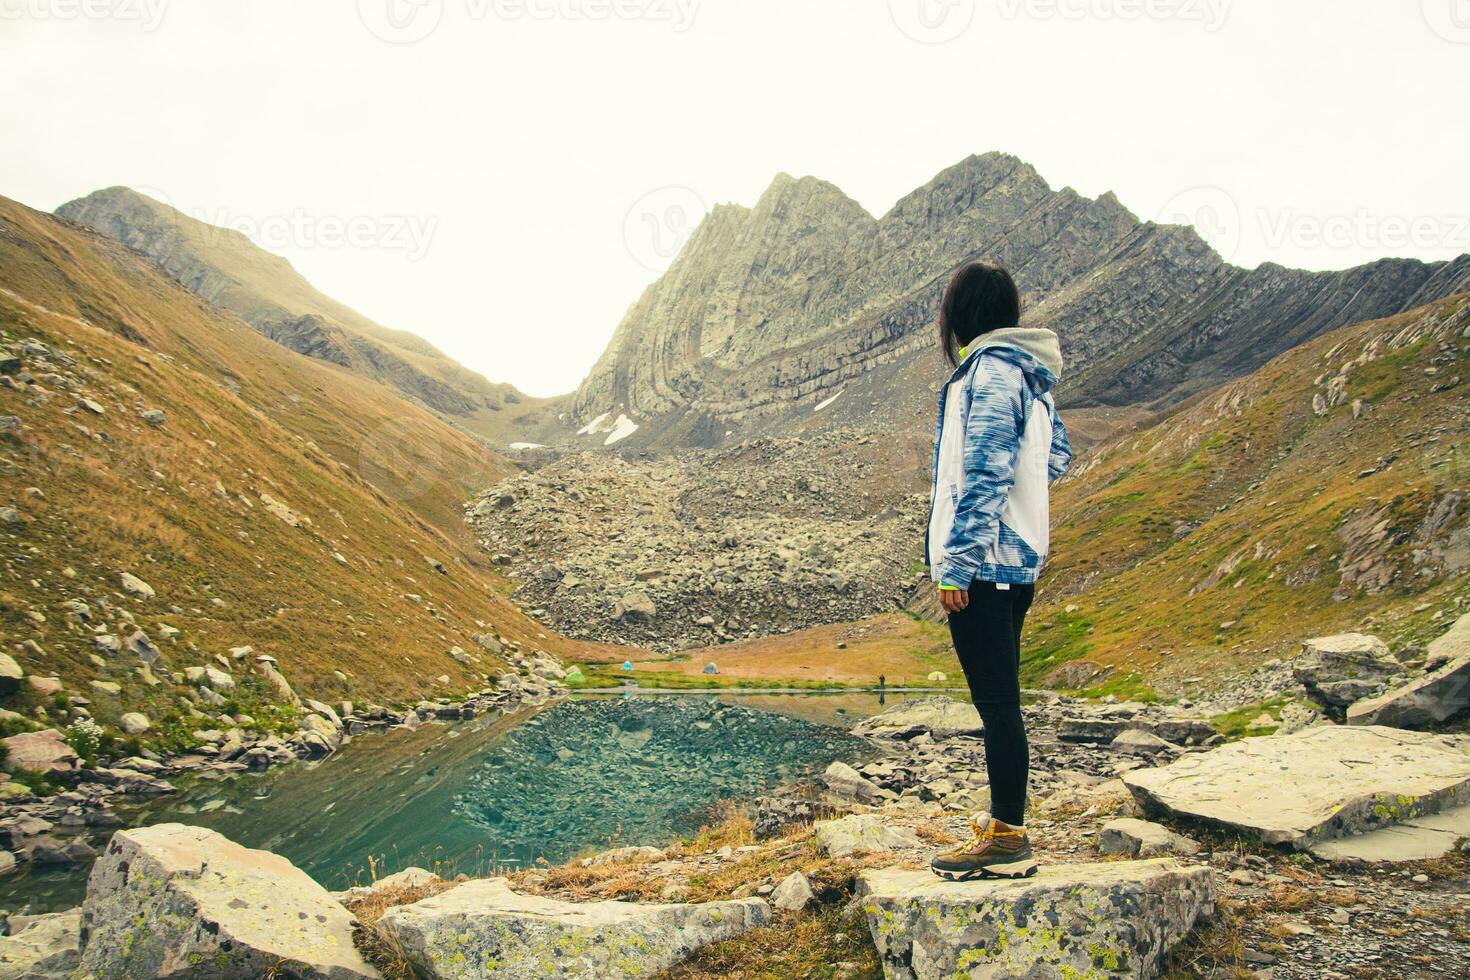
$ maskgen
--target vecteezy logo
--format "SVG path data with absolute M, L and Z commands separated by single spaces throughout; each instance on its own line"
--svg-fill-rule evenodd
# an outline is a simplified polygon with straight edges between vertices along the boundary
M 623 232 L 626 245 L 633 258 L 650 271 L 663 272 L 687 241 L 708 208 L 697 193 L 686 187 L 670 186 L 655 190 L 639 198 L 629 210 L 625 218 Z
M 1171 198 L 1160 210 L 1156 219 L 1160 224 L 1191 225 L 1220 255 L 1227 262 L 1231 261 L 1240 248 L 1243 235 L 1243 222 L 1239 205 L 1229 193 L 1219 187 L 1201 186 L 1184 191 Z
M 444 0 L 358 0 L 358 11 L 361 21 L 375 36 L 389 43 L 408 44 L 422 40 L 434 32 L 441 22 L 444 11 Z
M 966 32 L 973 22 L 976 12 L 976 0 L 889 0 L 890 15 L 894 23 L 905 35 L 918 42 L 930 44 L 941 44 L 954 40 Z
M 421 427 L 408 418 L 387 420 L 365 435 L 359 451 L 358 472 L 381 493 L 393 500 L 403 502 L 419 499 L 438 485 L 448 472 L 441 448 L 437 441 L 426 436 Z
M 1470 44 L 1470 0 L 1421 0 L 1423 17 L 1434 32 L 1446 40 L 1459 44 Z

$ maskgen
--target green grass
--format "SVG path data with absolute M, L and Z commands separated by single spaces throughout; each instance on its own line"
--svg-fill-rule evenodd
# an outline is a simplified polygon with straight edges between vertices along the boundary
M 1118 673 L 1103 682 L 1080 692 L 1081 696 L 1093 699 L 1113 696 L 1121 700 L 1148 703 L 1157 703 L 1163 700 L 1159 694 L 1144 681 L 1143 675 L 1137 672 Z
M 1294 699 L 1283 696 L 1241 707 L 1214 717 L 1210 720 L 1219 733 L 1232 741 L 1247 737 L 1271 734 L 1277 730 L 1278 725 L 1256 727 L 1252 727 L 1252 723 L 1263 713 L 1268 713 L 1279 721 L 1281 709 Z
M 1044 677 L 1058 666 L 1066 662 L 1084 658 L 1092 648 L 1089 638 L 1094 628 L 1094 622 L 1087 616 L 1059 611 L 1050 620 L 1031 627 L 1023 645 L 1022 682 L 1028 686 L 1039 686 Z
M 840 690 L 865 688 L 871 685 L 793 678 L 759 678 L 727 677 L 719 675 L 694 675 L 671 671 L 636 670 L 629 672 L 615 666 L 594 665 L 583 667 L 584 680 L 568 683 L 573 690 L 596 690 L 622 687 L 631 682 L 648 689 L 687 690 L 717 690 L 730 688 L 761 689 Z

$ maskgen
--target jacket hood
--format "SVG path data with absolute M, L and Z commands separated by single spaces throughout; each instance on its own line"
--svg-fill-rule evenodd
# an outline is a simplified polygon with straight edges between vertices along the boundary
M 1009 361 L 1021 369 L 1033 391 L 1039 395 L 1051 390 L 1060 380 L 1063 370 L 1063 360 L 1059 340 L 1054 330 L 1042 328 L 1015 327 L 993 330 L 983 335 L 966 349 L 966 360 L 985 350 Z

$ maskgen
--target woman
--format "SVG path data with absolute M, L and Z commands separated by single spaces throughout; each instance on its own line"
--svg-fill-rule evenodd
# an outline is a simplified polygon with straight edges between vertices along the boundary
M 1024 825 L 1029 752 L 1020 703 L 1019 670 L 1022 626 L 1049 543 L 1048 484 L 1063 475 L 1072 457 L 1066 433 L 1050 394 L 1062 371 L 1060 345 L 1052 330 L 1020 327 L 1021 300 L 1012 276 L 1000 266 L 977 261 L 959 270 L 946 291 L 940 315 L 940 345 L 954 372 L 940 395 L 931 512 L 926 545 L 928 562 L 975 705 L 984 722 L 985 751 L 993 812 L 972 820 L 973 838 L 955 851 L 935 857 L 931 868 L 942 877 L 964 880 L 977 876 L 1027 877 L 1038 870 Z

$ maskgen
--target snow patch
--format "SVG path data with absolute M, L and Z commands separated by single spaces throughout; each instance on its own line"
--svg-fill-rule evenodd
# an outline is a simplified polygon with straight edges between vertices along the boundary
M 840 397 L 843 392 L 840 389 L 837 393 L 817 404 L 814 410 L 819 412 L 831 405 Z
M 598 416 L 577 432 L 578 435 L 591 436 L 608 435 L 603 444 L 609 446 L 629 437 L 641 427 L 625 414 L 619 413 L 615 421 L 609 421 L 612 413 L 608 411 Z
M 611 445 L 631 435 L 638 430 L 639 425 L 621 413 L 604 443 L 605 446 Z
M 598 416 L 577 432 L 578 435 L 591 435 L 604 430 L 600 428 L 606 421 L 610 413 L 605 412 Z
M 546 448 L 544 445 L 524 442 L 514 442 L 509 444 L 510 450 L 528 450 Z

